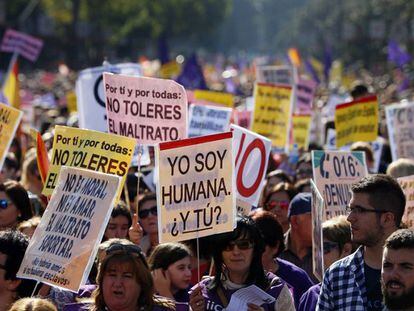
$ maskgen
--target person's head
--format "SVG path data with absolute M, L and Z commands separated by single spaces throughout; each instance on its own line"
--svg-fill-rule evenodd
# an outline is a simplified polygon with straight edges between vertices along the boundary
M 290 183 L 291 181 L 289 177 L 283 170 L 279 169 L 271 171 L 267 174 L 266 179 L 266 183 L 264 191 L 264 196 L 268 196 L 267 195 L 273 187 L 281 182 L 285 182 Z
M 10 311 L 57 311 L 57 307 L 50 301 L 46 299 L 41 298 L 29 297 L 25 298 L 20 299 L 14 303 L 13 304 L 9 310 Z
M 354 101 L 355 100 L 365 97 L 365 96 L 369 95 L 369 91 L 367 87 L 362 81 L 357 80 L 352 83 L 351 88 L 350 94 Z
M 405 309 L 414 307 L 414 231 L 407 229 L 401 229 L 390 235 L 385 242 L 383 254 L 382 269 L 382 277 L 381 279 L 384 302 L 388 309 L 395 310 Z
M 16 181 L 8 180 L 0 185 L 0 228 L 4 229 L 13 228 L 17 226 L 18 222 L 30 219 L 33 215 L 30 202 L 27 191 L 26 191 L 21 184 Z
M 30 238 L 33 236 L 34 232 L 39 224 L 40 224 L 41 218 L 42 217 L 36 216 L 35 216 L 31 218 L 18 224 L 17 229 L 18 230 Z
M 352 241 L 359 244 L 370 247 L 380 244 L 382 245 L 384 240 L 394 231 L 399 227 L 405 207 L 405 196 L 398 182 L 390 176 L 382 174 L 373 174 L 365 177 L 351 186 L 352 196 L 348 206 L 349 215 L 347 219 L 351 223 Z
M 156 195 L 153 193 L 147 194 L 139 201 L 139 210 L 138 215 L 140 223 L 143 229 L 146 234 L 155 234 L 158 232 L 157 213 L 157 204 Z
M 349 255 L 353 250 L 351 239 L 351 230 L 350 223 L 347 221 L 346 216 L 336 216 L 322 223 L 323 239 L 324 261 L 324 268 L 326 269 L 334 262 L 340 259 Z
M 295 196 L 298 193 L 292 184 L 284 182 L 281 182 L 270 189 L 269 194 L 265 197 L 263 209 L 270 212 L 275 214 L 281 224 L 288 224 L 288 217 L 287 217 L 289 205 L 291 201 Z
M 1 168 L 0 175 L 0 183 L 1 183 L 9 179 L 13 180 L 17 180 L 17 176 L 19 171 L 19 164 L 16 157 L 13 153 L 9 152 L 8 152 L 4 160 L 3 167 Z
M 403 177 L 407 176 L 414 175 L 414 159 L 401 158 L 397 160 L 390 163 L 386 171 L 387 175 L 389 175 L 395 178 Z
M 0 301 L 5 302 L 12 302 L 20 298 L 30 296 L 34 287 L 34 281 L 23 279 L 17 279 L 16 275 L 19 269 L 29 242 L 27 237 L 19 231 L 13 230 L 8 230 L 6 231 L 0 231 Z
M 298 239 L 304 246 L 311 247 L 312 245 L 312 226 L 311 205 L 311 201 L 312 197 L 311 193 L 299 193 L 294 197 L 290 203 L 288 213 L 288 218 L 290 223 L 291 233 L 291 239 Z
M 151 310 L 153 303 L 154 286 L 152 277 L 143 253 L 139 247 L 135 245 L 112 244 L 106 251 L 107 255 L 99 267 L 97 282 L 98 287 L 94 294 L 94 310 L 105 310 L 130 309 L 137 310 L 142 307 L 145 310 Z
M 371 145 L 367 142 L 358 141 L 353 143 L 350 148 L 350 151 L 361 151 L 365 153 L 365 157 L 367 166 L 369 171 L 371 172 L 373 170 L 374 162 L 374 154 Z
M 312 178 L 313 174 L 311 153 L 307 152 L 303 154 L 302 154 L 297 163 L 296 168 L 295 174 L 296 178 L 296 182 L 302 179 Z
M 222 277 L 223 273 L 234 282 L 236 278 L 244 280 L 241 282 L 247 285 L 254 284 L 263 289 L 268 285 L 265 276 L 261 260 L 264 249 L 264 244 L 257 226 L 251 218 L 246 216 L 237 216 L 237 227 L 231 232 L 218 235 L 215 240 L 215 248 L 213 252 L 213 256 L 216 269 L 214 280 L 211 287 L 214 288 L 221 284 Z
M 40 174 L 38 170 L 36 154 L 35 150 L 31 149 L 26 153 L 22 168 L 21 182 L 24 188 L 29 191 L 37 195 L 41 195 L 42 189 L 43 189 L 43 185 Z
M 260 232 L 265 245 L 265 250 L 262 257 L 275 257 L 282 252 L 285 248 L 283 229 L 276 216 L 272 213 L 264 210 L 257 209 L 252 211 L 249 216 L 253 219 L 255 223 Z
M 163 273 L 167 274 L 171 282 L 171 288 L 173 295 L 177 290 L 186 289 L 190 284 L 192 274 L 191 271 L 191 253 L 188 247 L 180 243 L 163 243 L 156 246 L 148 259 L 148 263 L 151 271 L 159 269 L 162 269 Z
M 128 238 L 128 231 L 132 224 L 132 219 L 129 207 L 123 202 L 119 202 L 113 209 L 107 226 L 104 235 L 104 239 L 119 238 Z

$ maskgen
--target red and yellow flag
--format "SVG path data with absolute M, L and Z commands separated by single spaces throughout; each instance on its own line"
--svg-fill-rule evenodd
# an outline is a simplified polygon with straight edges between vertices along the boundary
M 4 95 L 7 99 L 9 104 L 13 107 L 18 108 L 20 107 L 19 84 L 18 79 L 18 61 L 16 60 L 13 65 L 5 81 L 3 91 Z

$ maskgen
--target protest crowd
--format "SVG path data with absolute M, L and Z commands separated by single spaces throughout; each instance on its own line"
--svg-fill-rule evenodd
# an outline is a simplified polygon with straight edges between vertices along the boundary
M 412 60 L 399 46 L 389 46 L 389 72 L 374 74 L 366 70 L 338 71 L 328 61 L 318 66 L 299 55 L 298 49 L 289 49 L 287 60 L 259 57 L 242 60 L 191 56 L 182 63 L 143 59 L 138 63 L 109 64 L 74 72 L 63 63 L 53 73 L 40 70 L 18 74 L 17 63 L 36 59 L 42 48 L 41 40 L 11 29 L 4 34 L 0 51 L 14 54 L 4 81 L 0 101 L 0 310 L 108 310 L 112 311 L 141 310 L 250 310 L 414 310 L 414 80 L 403 74 Z

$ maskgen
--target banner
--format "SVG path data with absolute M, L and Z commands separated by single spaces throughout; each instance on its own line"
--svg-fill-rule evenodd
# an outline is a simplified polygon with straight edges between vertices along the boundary
M 409 158 L 414 159 L 414 102 L 403 102 L 405 103 L 396 104 L 385 107 L 386 117 L 389 137 L 392 157 L 393 161 L 395 161 L 400 158 Z
M 397 178 L 397 180 L 399 183 L 405 195 L 406 201 L 405 210 L 404 214 L 402 218 L 402 223 L 404 223 L 408 228 L 413 229 L 414 229 L 414 175 L 409 176 Z
M 62 167 L 57 185 L 40 223 L 31 239 L 17 275 L 21 278 L 28 278 L 77 293 L 80 287 L 86 283 L 91 268 L 96 256 L 98 246 L 101 241 L 115 203 L 116 193 L 120 185 L 120 177 L 87 170 L 68 167 Z
M 298 144 L 297 145 L 299 149 L 308 150 L 309 142 L 310 129 L 311 125 L 312 117 L 311 115 L 301 114 L 295 114 L 293 115 L 292 116 L 292 138 L 291 149 L 294 144 Z
M 188 135 L 189 137 L 202 136 L 221 132 L 225 132 L 229 130 L 230 120 L 232 112 L 231 108 L 218 107 L 202 105 L 192 104 L 189 110 L 189 124 Z
M 324 217 L 324 206 L 325 204 L 322 196 L 318 190 L 313 180 L 310 180 L 311 184 L 312 202 L 311 200 L 312 206 L 311 212 L 312 214 L 312 255 L 313 269 L 313 273 L 321 282 L 324 274 L 323 247 L 323 235 L 322 224 Z
M 211 91 L 203 90 L 195 90 L 194 93 L 194 99 L 202 100 L 206 100 L 212 102 L 221 104 L 224 106 L 232 108 L 234 104 L 234 95 L 229 93 Z
M 255 100 L 255 107 L 253 116 L 252 131 L 268 138 L 272 141 L 272 146 L 280 149 L 284 149 L 288 148 L 288 141 L 289 123 L 292 107 L 292 88 L 288 86 L 265 84 L 260 84 L 260 83 L 255 86 L 254 94 Z
M 132 158 L 135 145 L 135 140 L 126 137 L 105 133 L 68 127 L 62 126 L 55 126 L 55 134 L 53 144 L 52 156 L 47 177 L 42 193 L 45 195 L 51 195 L 59 178 L 59 174 L 61 166 L 78 167 L 94 171 L 97 171 L 122 177 L 122 181 L 118 190 L 118 194 L 117 199 L 120 196 Z
M 236 125 L 232 124 L 230 127 L 233 132 L 233 157 L 235 160 L 235 169 L 237 193 L 237 199 L 248 204 L 250 208 L 258 206 L 264 179 L 266 175 L 269 156 L 271 149 L 271 141 L 264 137 Z M 248 209 L 247 214 L 251 211 Z
M 0 170 L 1 170 L 6 156 L 12 141 L 14 137 L 18 126 L 23 115 L 23 112 L 17 109 L 11 107 L 4 104 L 0 103 Z
M 157 199 L 158 205 L 158 229 L 160 243 L 187 240 L 199 237 L 231 231 L 234 229 L 236 212 L 235 203 L 235 192 L 233 168 L 232 141 L 232 132 L 217 134 L 187 139 L 174 142 L 160 143 L 156 150 L 156 160 L 158 171 Z
M 76 84 L 76 100 L 79 119 L 79 127 L 82 128 L 104 132 L 108 132 L 108 128 L 103 82 L 103 72 L 107 72 L 118 73 L 133 76 L 141 76 L 142 72 L 140 65 L 133 63 L 124 63 L 122 64 L 112 65 L 90 68 L 80 71 Z
M 336 143 L 338 148 L 344 145 L 358 141 L 367 141 L 365 142 L 374 141 L 378 135 L 378 124 L 379 120 L 378 101 L 376 96 L 370 96 L 348 103 L 342 104 L 337 106 L 335 112 L 335 126 L 337 134 Z
M 299 78 L 296 84 L 296 99 L 295 112 L 302 114 L 310 114 L 312 111 L 313 101 L 317 85 L 316 81 Z
M 38 57 L 43 46 L 43 41 L 39 39 L 21 32 L 11 29 L 7 29 L 4 34 L 0 48 L 0 51 L 5 52 L 16 52 L 32 62 L 36 61 Z
M 137 77 L 133 77 L 104 73 L 104 82 L 109 132 L 120 135 L 135 138 L 139 144 L 152 145 L 162 142 L 179 140 L 187 137 L 187 97 L 184 88 L 179 84 L 172 80 Z
M 345 209 L 351 198 L 350 186 L 354 183 L 367 175 L 367 170 L 365 157 L 365 153 L 361 151 L 350 152 L 338 151 L 319 151 L 312 151 L 313 179 L 324 200 L 326 209 L 326 214 L 324 219 L 329 219 L 335 216 L 346 214 Z
M 280 84 L 293 86 L 295 80 L 294 73 L 294 69 L 289 66 L 256 66 L 256 83 L 273 84 Z

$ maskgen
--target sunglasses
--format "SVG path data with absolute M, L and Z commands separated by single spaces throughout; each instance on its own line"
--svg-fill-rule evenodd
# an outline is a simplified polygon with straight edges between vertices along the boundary
M 227 251 L 231 251 L 233 250 L 235 246 L 237 246 L 239 250 L 246 250 L 252 248 L 253 248 L 254 244 L 252 241 L 245 239 L 241 239 L 243 240 L 237 240 L 231 241 L 225 246 L 224 250 Z
M 138 213 L 138 215 L 140 219 L 144 219 L 148 217 L 151 214 L 155 216 L 157 216 L 157 206 L 155 206 L 149 209 L 141 210 Z
M 11 205 L 12 201 L 5 199 L 1 199 L 0 202 L 0 209 L 7 209 L 7 208 L 9 205 L 10 203 Z
M 339 248 L 339 247 L 338 243 L 328 242 L 323 242 L 323 250 L 324 254 L 328 254 L 330 252 L 334 249 Z
M 271 210 L 275 208 L 288 209 L 289 205 L 289 201 L 271 201 L 266 204 L 267 210 Z
M 126 245 L 118 243 L 117 243 L 110 245 L 106 250 L 106 254 L 108 255 L 115 252 L 125 252 L 129 254 L 136 254 L 142 257 L 143 255 L 142 251 L 140 247 L 136 245 Z

